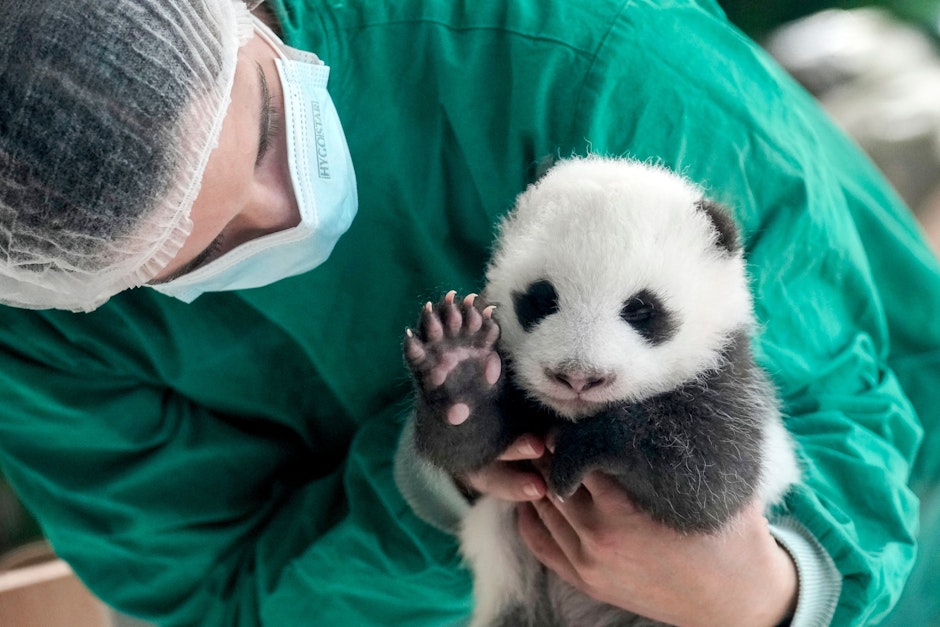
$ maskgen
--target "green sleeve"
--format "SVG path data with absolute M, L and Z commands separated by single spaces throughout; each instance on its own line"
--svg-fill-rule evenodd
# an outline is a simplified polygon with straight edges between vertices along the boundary
M 345 464 L 311 479 L 282 440 L 265 432 L 277 429 L 206 410 L 167 388 L 119 374 L 79 358 L 69 364 L 60 357 L 77 355 L 63 348 L 54 368 L 0 352 L 0 386 L 5 391 L 0 443 L 4 469 L 32 511 L 36 513 L 54 547 L 90 587 L 118 609 L 163 625 L 235 626 L 320 624 L 377 625 L 447 625 L 466 615 L 469 583 L 459 566 L 451 540 L 417 521 L 392 485 L 392 453 L 400 426 L 396 408 L 378 416 L 356 432 Z M 438 600 L 422 607 L 421 598 Z

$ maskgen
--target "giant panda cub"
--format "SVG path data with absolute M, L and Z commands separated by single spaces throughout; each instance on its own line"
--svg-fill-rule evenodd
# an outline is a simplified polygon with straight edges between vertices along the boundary
M 740 238 L 731 218 L 692 183 L 666 169 L 631 160 L 591 157 L 562 160 L 519 196 L 515 207 L 502 222 L 481 297 L 455 298 L 453 292 L 422 310 L 416 331 L 407 330 L 403 351 L 416 385 L 414 446 L 423 459 L 455 476 L 476 470 L 493 461 L 522 433 L 551 434 L 555 449 L 546 476 L 549 489 L 563 499 L 573 494 L 585 474 L 598 469 L 616 478 L 635 505 L 666 525 L 685 533 L 717 533 L 755 496 L 770 507 L 799 476 L 794 449 L 782 424 L 773 388 L 753 360 L 750 343 L 754 320 Z M 647 625 L 656 623 L 590 599 L 540 565 L 517 535 L 514 504 L 485 496 L 475 501 L 463 523 L 460 545 L 474 572 L 475 626 Z

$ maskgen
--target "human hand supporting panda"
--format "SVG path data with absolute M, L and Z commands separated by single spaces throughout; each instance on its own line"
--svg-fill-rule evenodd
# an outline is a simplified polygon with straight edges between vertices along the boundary
M 682 533 L 664 525 L 634 506 L 616 480 L 598 471 L 585 475 L 581 488 L 564 501 L 550 495 L 518 506 L 518 530 L 526 545 L 543 565 L 592 598 L 668 624 L 683 626 L 736 625 L 778 625 L 793 615 L 798 593 L 797 571 L 791 557 L 772 537 L 760 503 L 756 501 L 739 513 L 721 533 Z
M 525 434 L 516 440 L 491 463 L 478 470 L 455 476 L 455 480 L 464 492 L 493 496 L 505 501 L 525 502 L 541 499 L 547 495 L 547 483 L 541 474 L 521 465 L 516 462 L 532 462 L 543 458 L 546 448 L 544 441 L 533 434 Z
M 497 460 L 478 471 L 460 478 L 460 483 L 474 491 L 518 503 L 518 531 L 535 558 L 573 586 L 597 600 L 674 625 L 780 625 L 795 611 L 798 589 L 796 568 L 790 556 L 771 536 L 759 501 L 744 509 L 722 532 L 713 534 L 684 534 L 656 521 L 633 505 L 616 479 L 597 471 L 585 475 L 581 487 L 564 501 L 549 494 L 544 478 L 538 473 L 521 469 L 512 462 L 528 460 L 547 475 L 553 458 L 542 439 L 528 433 L 517 440 Z

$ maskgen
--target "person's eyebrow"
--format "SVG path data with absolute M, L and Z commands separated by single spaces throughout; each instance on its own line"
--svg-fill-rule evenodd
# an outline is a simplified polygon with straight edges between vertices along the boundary
M 261 97 L 261 103 L 259 119 L 259 134 L 258 151 L 256 159 L 256 165 L 261 162 L 269 147 L 273 136 L 273 127 L 274 125 L 272 99 L 265 72 L 260 64 L 256 62 L 257 71 L 259 78 Z

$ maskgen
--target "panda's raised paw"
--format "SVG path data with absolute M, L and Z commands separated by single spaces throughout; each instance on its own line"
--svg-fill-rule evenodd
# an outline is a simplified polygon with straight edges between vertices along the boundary
M 422 309 L 416 330 L 407 329 L 403 347 L 405 358 L 421 394 L 426 402 L 436 405 L 439 412 L 452 425 L 462 424 L 470 415 L 472 406 L 483 397 L 489 396 L 489 389 L 498 382 L 502 373 L 502 362 L 495 348 L 500 329 L 492 316 L 493 306 L 488 306 L 474 293 L 459 301 L 452 290 L 436 306 L 428 302 Z
M 499 327 L 492 314 L 494 308 L 472 293 L 461 300 L 452 290 L 437 304 L 428 303 L 422 308 L 416 330 L 407 330 L 403 345 L 404 357 L 415 383 L 415 443 L 418 452 L 431 462 L 454 474 L 476 470 L 497 457 L 517 434 L 509 429 L 502 417 L 500 402 L 504 378 L 504 368 L 497 350 Z

